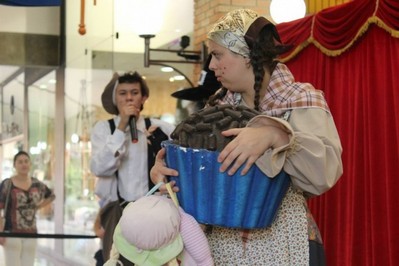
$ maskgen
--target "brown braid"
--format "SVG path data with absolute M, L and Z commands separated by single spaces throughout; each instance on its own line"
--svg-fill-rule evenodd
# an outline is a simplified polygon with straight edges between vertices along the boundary
M 251 65 L 252 65 L 255 78 L 254 88 L 255 92 L 254 102 L 255 110 L 259 111 L 260 93 L 260 91 L 264 76 L 265 73 L 264 64 L 262 61 L 262 59 L 261 55 L 256 49 L 251 51 L 250 55 L 251 59 Z
M 259 35 L 256 39 L 252 45 L 252 48 L 250 52 L 250 61 L 253 71 L 255 77 L 255 81 L 254 85 L 255 95 L 254 102 L 255 110 L 259 111 L 260 97 L 260 91 L 264 76 L 266 70 L 271 74 L 276 66 L 278 61 L 276 59 L 279 54 L 283 53 L 288 50 L 290 46 L 280 45 L 275 45 L 276 40 L 280 43 L 280 39 L 274 25 L 268 24 L 260 31 Z

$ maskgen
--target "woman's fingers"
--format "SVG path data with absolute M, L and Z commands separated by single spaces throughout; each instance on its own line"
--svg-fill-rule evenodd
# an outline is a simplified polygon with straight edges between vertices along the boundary
M 236 136 L 223 150 L 219 155 L 218 160 L 221 164 L 220 171 L 223 172 L 228 171 L 228 175 L 233 175 L 243 165 L 245 165 L 241 172 L 242 175 L 246 174 L 250 168 L 263 153 L 270 147 L 271 143 L 270 137 L 267 133 L 268 131 L 264 128 L 242 128 L 238 129 L 232 129 L 222 132 L 223 135 L 228 136 Z
M 178 176 L 178 171 L 175 170 L 167 167 L 164 159 L 165 157 L 166 152 L 165 148 L 163 148 L 157 153 L 154 166 L 151 168 L 150 173 L 151 179 L 154 184 L 156 184 L 162 182 L 166 183 L 167 181 L 167 176 Z M 160 192 L 162 190 L 166 190 L 165 186 L 163 184 L 160 188 Z

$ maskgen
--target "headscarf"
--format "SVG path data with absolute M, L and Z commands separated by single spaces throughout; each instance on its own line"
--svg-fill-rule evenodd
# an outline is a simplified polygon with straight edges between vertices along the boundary
M 285 112 L 292 109 L 313 107 L 322 109 L 328 112 L 330 112 L 322 91 L 315 89 L 311 84 L 296 82 L 288 68 L 283 64 L 279 63 L 273 71 L 265 96 L 260 102 L 260 111 L 272 116 L 280 116 Z M 239 9 L 230 12 L 216 22 L 214 26 L 207 35 L 209 39 L 228 49 L 245 57 L 249 57 L 250 50 L 263 27 L 271 25 L 274 37 L 274 41 L 276 45 L 281 45 L 280 38 L 274 25 L 265 18 L 260 16 L 254 11 L 247 9 Z M 227 103 L 235 105 L 241 104 L 241 94 L 228 91 L 225 97 L 218 103 Z
M 230 12 L 216 22 L 214 26 L 208 34 L 208 38 L 222 46 L 234 52 L 242 55 L 245 57 L 249 57 L 249 53 L 253 43 L 256 39 L 260 31 L 264 26 L 273 24 L 265 18 L 260 16 L 254 11 L 247 9 L 238 9 Z M 280 42 L 279 38 L 277 35 L 276 42 Z

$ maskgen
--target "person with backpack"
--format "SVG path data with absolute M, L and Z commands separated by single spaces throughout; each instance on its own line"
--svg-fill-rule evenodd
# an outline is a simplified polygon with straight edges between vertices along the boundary
M 136 72 L 128 72 L 122 75 L 115 73 L 105 88 L 101 98 L 104 109 L 115 117 L 109 120 L 98 121 L 93 128 L 91 134 L 92 154 L 90 164 L 91 172 L 98 177 L 96 188 L 96 194 L 100 199 L 100 203 L 103 207 L 100 212 L 102 225 L 105 231 L 103 239 L 103 251 L 104 261 L 108 260 L 112 242 L 113 231 L 120 217 L 123 207 L 145 195 L 153 186 L 149 174 L 149 170 L 153 166 L 156 154 L 161 147 L 161 142 L 168 139 L 175 126 L 161 120 L 145 118 L 140 114 L 149 95 L 149 89 L 144 79 Z

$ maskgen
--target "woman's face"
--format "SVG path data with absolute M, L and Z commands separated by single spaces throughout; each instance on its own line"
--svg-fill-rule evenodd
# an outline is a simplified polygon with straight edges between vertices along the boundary
M 249 63 L 249 59 L 246 58 L 241 55 L 232 52 L 228 49 L 222 46 L 211 40 L 209 40 L 208 45 L 208 49 L 212 57 L 209 67 L 214 72 L 217 79 L 226 88 L 231 91 L 236 92 L 240 92 L 242 93 L 251 90 L 252 92 L 254 78 L 252 68 Z
M 140 110 L 142 105 L 144 104 L 147 99 L 147 97 L 142 95 L 140 83 L 136 82 L 138 83 L 121 83 L 117 86 L 115 94 L 115 99 L 118 110 L 121 110 L 122 107 L 128 105 L 132 105 L 138 109 Z
M 22 154 L 18 156 L 15 161 L 14 166 L 15 169 L 18 174 L 28 174 L 30 170 L 31 164 L 30 158 L 27 156 L 23 154 Z

